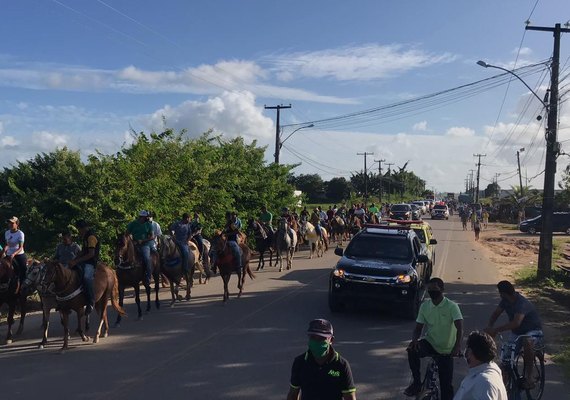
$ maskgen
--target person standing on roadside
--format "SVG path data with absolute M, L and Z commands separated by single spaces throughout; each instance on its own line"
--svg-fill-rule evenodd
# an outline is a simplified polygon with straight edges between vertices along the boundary
M 323 319 L 315 319 L 309 323 L 308 333 L 308 350 L 294 359 L 292 367 L 290 385 L 287 400 L 356 400 L 356 390 L 349 362 L 338 354 L 332 346 L 334 337 L 332 324 L 328 321 Z
M 493 361 L 497 355 L 497 349 L 494 340 L 487 334 L 483 332 L 475 331 L 470 333 L 467 341 L 465 355 L 466 360 L 469 367 L 469 371 L 467 375 L 463 380 L 460 387 L 455 395 L 454 400 L 508 400 L 508 399 L 500 367 Z
M 14 267 L 15 272 L 18 277 L 18 284 L 17 291 L 19 294 L 19 289 L 26 277 L 27 263 L 27 257 L 24 251 L 24 245 L 25 235 L 19 228 L 20 222 L 17 217 L 14 216 L 6 221 L 8 225 L 8 230 L 5 231 L 5 241 L 6 245 L 2 250 L 0 258 L 5 257 L 9 258 L 10 262 Z
M 481 227 L 481 223 L 479 219 L 477 218 L 476 218 L 473 224 L 473 228 L 475 235 L 475 240 L 478 241 L 480 236 Z
M 461 339 L 463 331 L 463 318 L 458 305 L 443 295 L 444 283 L 440 278 L 431 278 L 428 283 L 427 288 L 430 299 L 423 302 L 420 307 L 416 321 L 416 326 L 413 332 L 412 340 L 407 349 L 409 365 L 413 376 L 413 382 L 405 389 L 404 394 L 410 397 L 416 396 L 422 389 L 420 370 L 422 357 L 436 356 L 436 361 L 438 366 L 442 400 L 453 400 L 453 356 L 461 356 Z M 420 338 L 425 327 L 426 328 L 424 336 Z

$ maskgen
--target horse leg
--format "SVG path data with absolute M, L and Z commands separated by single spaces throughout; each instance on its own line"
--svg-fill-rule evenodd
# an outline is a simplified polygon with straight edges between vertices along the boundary
M 138 283 L 133 286 L 135 295 L 135 300 L 137 307 L 138 314 L 137 319 L 139 321 L 143 319 L 143 315 L 141 307 L 140 292 L 140 287 L 139 283 Z M 120 301 L 120 305 L 122 308 L 122 304 Z M 150 298 L 148 301 L 149 301 L 150 304 Z M 120 313 L 119 316 L 120 318 Z
M 99 317 L 99 321 L 98 328 L 93 339 L 94 344 L 98 343 L 101 333 L 105 318 L 104 315 L 107 304 L 106 294 L 103 294 L 103 296 L 100 301 L 95 304 L 95 308 Z
M 160 309 L 159 291 L 160 287 L 160 273 L 157 268 L 157 270 L 153 273 L 153 278 L 155 286 L 155 305 L 156 309 Z
M 185 273 L 185 279 L 187 283 L 186 288 L 186 295 L 185 300 L 188 301 L 191 299 L 191 291 L 193 284 L 193 270 L 195 269 L 192 269 L 192 271 L 187 273 Z
M 228 299 L 229 301 L 229 290 L 228 286 L 230 277 L 231 275 L 224 273 L 222 276 L 224 287 L 224 291 L 223 300 L 224 304 Z
M 147 296 L 147 300 L 146 313 L 150 312 L 151 308 L 151 294 L 150 279 L 149 282 L 145 282 L 144 284 L 145 290 Z
M 62 324 L 64 329 L 64 333 L 63 346 L 61 350 L 63 352 L 68 349 L 69 335 L 69 312 L 67 311 L 62 311 L 60 312 L 61 322 Z
M 245 281 L 245 277 L 246 273 L 245 270 L 246 266 L 239 271 L 238 272 L 238 287 L 239 291 L 237 297 L 240 298 L 242 294 Z
M 279 263 L 279 272 L 282 272 L 282 265 L 283 261 L 282 258 L 282 254 L 280 250 L 278 249 L 277 251 L 277 255 Z
M 262 269 L 262 262 L 264 259 L 263 254 L 264 256 L 264 252 L 261 250 L 259 250 L 259 255 L 258 266 L 256 270 L 256 271 L 260 271 L 258 270 Z
M 6 344 L 11 344 L 13 341 L 12 324 L 13 326 L 16 304 L 16 300 L 9 302 L 9 308 L 7 320 L 8 326 L 8 330 L 6 340 Z
M 121 284 L 119 282 L 119 289 L 118 287 L 119 295 L 119 304 L 122 309 L 124 302 L 124 295 L 125 287 Z M 140 306 L 140 300 L 138 296 L 138 292 L 137 287 L 139 285 L 135 285 L 135 300 L 137 304 L 139 312 L 139 317 L 141 313 Z M 120 327 L 121 322 L 122 318 L 121 314 L 118 314 L 117 317 L 115 324 L 115 327 Z
M 20 307 L 20 320 L 18 329 L 16 333 L 16 335 L 21 335 L 23 331 L 26 314 L 27 298 L 26 292 L 22 290 L 20 293 L 19 299 Z
M 175 287 L 174 282 L 171 280 L 169 280 L 170 284 L 171 300 L 170 307 L 173 307 L 176 300 L 175 293 L 175 291 L 177 296 L 177 290 L 178 290 L 177 286 L 175 290 Z

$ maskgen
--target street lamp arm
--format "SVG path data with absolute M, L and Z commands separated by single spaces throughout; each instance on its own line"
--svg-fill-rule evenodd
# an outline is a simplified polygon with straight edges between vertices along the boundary
M 487 68 L 493 68 L 501 70 L 506 72 L 514 76 L 527 87 L 530 92 L 537 98 L 544 107 L 548 110 L 548 104 L 545 103 L 543 99 L 541 99 L 533 89 L 518 75 L 514 72 L 512 71 L 499 66 L 491 65 L 481 60 L 477 62 L 477 65 Z
M 303 126 L 301 127 L 296 129 L 288 135 L 285 139 L 280 142 L 281 147 L 282 146 L 284 142 L 290 138 L 293 134 L 302 129 L 310 128 L 314 127 L 314 124 L 309 124 L 311 125 Z

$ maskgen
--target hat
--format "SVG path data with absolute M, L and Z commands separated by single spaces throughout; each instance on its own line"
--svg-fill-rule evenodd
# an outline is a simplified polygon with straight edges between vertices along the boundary
M 322 319 L 316 319 L 309 322 L 309 327 L 307 333 L 309 335 L 314 335 L 329 338 L 333 337 L 333 329 L 332 325 L 328 320 Z
M 145 210 L 141 210 L 139 213 L 139 217 L 148 217 L 150 216 L 149 212 Z
M 7 220 L 7 222 L 11 222 L 14 223 L 19 224 L 19 219 L 15 216 L 12 217 Z

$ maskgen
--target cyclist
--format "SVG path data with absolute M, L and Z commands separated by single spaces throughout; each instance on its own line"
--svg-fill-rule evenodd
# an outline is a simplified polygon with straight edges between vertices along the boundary
M 521 342 L 523 350 L 524 366 L 524 380 L 520 385 L 525 389 L 531 389 L 535 386 L 532 377 L 534 358 L 534 346 L 540 343 L 543 336 L 541 320 L 535 308 L 529 300 L 516 291 L 513 285 L 508 281 L 505 280 L 498 283 L 497 286 L 501 299 L 501 301 L 489 319 L 488 327 L 484 330 L 493 337 L 498 333 L 510 330 L 511 334 L 508 340 L 511 343 L 515 342 L 519 336 L 523 335 L 527 336 Z M 495 328 L 493 326 L 499 317 L 504 311 L 508 316 L 509 322 Z
M 430 299 L 423 302 L 419 310 L 413 335 L 412 340 L 407 349 L 409 365 L 413 376 L 413 383 L 403 392 L 407 396 L 416 396 L 421 390 L 421 378 L 420 374 L 421 358 L 428 356 L 435 356 L 438 367 L 442 400 L 451 400 L 453 396 L 453 356 L 461 355 L 461 340 L 463 328 L 463 318 L 458 305 L 443 295 L 444 283 L 440 278 L 431 278 L 427 285 L 427 289 Z M 424 326 L 426 330 L 424 337 L 420 339 Z
M 478 399 L 499 400 L 508 400 L 505 386 L 503 381 L 500 367 L 493 361 L 497 355 L 496 345 L 493 339 L 487 334 L 483 332 L 475 331 L 469 335 L 467 341 L 465 355 L 466 360 L 469 367 L 469 371 L 467 375 L 463 380 L 460 387 L 453 400 L 474 400 Z
M 356 390 L 349 362 L 338 354 L 332 346 L 333 338 L 333 328 L 330 322 L 323 319 L 316 319 L 310 322 L 308 332 L 308 350 L 304 353 L 295 358 L 292 366 L 290 388 L 286 400 L 300 400 L 322 399 L 331 400 L 356 400 Z

